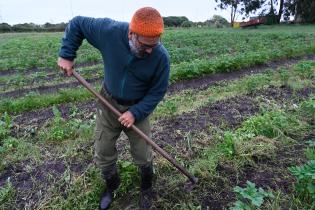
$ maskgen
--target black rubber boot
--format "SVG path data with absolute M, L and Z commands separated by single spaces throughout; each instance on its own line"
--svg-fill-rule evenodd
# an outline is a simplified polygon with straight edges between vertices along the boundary
M 143 210 L 147 210 L 151 209 L 152 205 L 153 193 L 152 187 L 153 175 L 153 168 L 152 164 L 148 164 L 150 165 L 141 166 L 140 168 L 141 184 L 141 190 L 139 204 L 141 209 Z
M 100 210 L 105 210 L 109 208 L 111 203 L 113 202 L 114 191 L 118 188 L 120 184 L 120 180 L 118 172 L 115 165 L 111 167 L 106 169 L 102 171 L 103 178 L 106 180 L 106 184 L 107 186 L 106 190 L 102 195 L 99 207 Z

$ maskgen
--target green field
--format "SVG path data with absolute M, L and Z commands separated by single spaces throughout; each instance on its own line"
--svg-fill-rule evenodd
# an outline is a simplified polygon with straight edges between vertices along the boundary
M 155 185 L 156 197 L 153 202 L 157 209 L 315 209 L 315 52 L 315 25 L 301 26 L 263 26 L 256 29 L 217 29 L 211 28 L 167 29 L 162 39 L 171 56 L 171 74 L 169 91 L 150 118 L 152 124 L 153 140 L 200 180 L 198 184 L 189 194 L 182 189 L 187 179 L 156 152 L 154 161 L 156 178 Z M 63 33 L 9 33 L 0 35 L 0 209 L 97 209 L 100 194 L 104 188 L 99 169 L 92 163 L 93 151 L 93 131 L 95 123 L 95 99 L 73 79 L 60 74 L 56 64 L 61 40 Z M 123 134 L 116 144 L 120 154 L 119 168 L 122 182 L 111 209 L 137 209 L 139 193 L 139 180 L 137 168 L 132 164 L 127 138 Z M 77 53 L 76 70 L 98 89 L 104 76 L 101 55 L 85 41 Z

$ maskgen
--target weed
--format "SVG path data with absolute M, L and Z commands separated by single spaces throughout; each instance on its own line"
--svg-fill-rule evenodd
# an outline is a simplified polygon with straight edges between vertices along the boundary
M 70 179 L 68 171 L 65 172 L 64 177 L 60 179 L 59 188 L 55 186 L 49 190 L 45 199 L 50 202 L 45 202 L 37 208 L 42 209 L 96 209 L 98 204 L 100 195 L 105 188 L 103 179 L 102 178 L 99 169 L 95 167 L 90 165 L 82 175 L 75 177 L 75 176 Z M 52 193 L 55 196 L 51 196 Z
M 293 69 L 296 74 L 302 78 L 300 79 L 310 79 L 314 78 L 315 74 L 315 64 L 314 60 L 313 62 L 303 61 L 305 62 L 301 62 L 297 65 L 296 65 L 294 69 Z
M 305 154 L 307 158 L 307 159 L 311 160 L 315 160 L 315 139 L 312 139 L 307 142 L 308 143 L 308 147 L 305 150 Z
M 286 86 L 288 86 L 288 81 L 290 77 L 289 73 L 286 69 L 282 68 L 280 68 L 279 73 L 280 79 L 282 83 Z
M 245 84 L 246 88 L 249 91 L 247 92 L 252 92 L 260 87 L 263 83 L 263 82 L 262 78 L 255 77 L 251 77 L 253 78 L 248 79 Z
M 80 135 L 84 138 L 89 137 L 91 134 L 91 124 L 93 124 L 93 120 L 85 122 L 84 123 L 81 119 L 77 119 L 75 118 L 66 120 L 62 118 L 61 113 L 55 105 L 53 108 L 54 117 L 48 128 L 49 129 L 42 129 L 40 132 L 40 137 L 41 137 L 46 140 L 59 141 L 67 139 L 72 139 Z M 75 116 L 77 112 L 73 112 L 70 116 Z
M 14 190 L 11 182 L 9 178 L 6 182 L 6 184 L 1 188 L 0 189 L 0 208 L 2 208 L 2 206 L 4 203 L 9 201 L 14 195 Z
M 165 108 L 167 113 L 172 116 L 173 115 L 175 114 L 177 110 L 177 106 L 175 102 L 168 100 L 167 102 L 166 100 L 164 104 L 163 102 L 163 104 Z
M 139 183 L 138 173 L 137 168 L 132 162 L 126 161 L 118 161 L 118 165 L 120 170 L 120 176 L 122 184 L 121 185 L 119 188 L 118 193 L 126 194 L 131 188 L 133 185 L 134 187 L 136 183 Z
M 310 160 L 305 164 L 301 166 L 294 166 L 289 168 L 289 171 L 297 178 L 297 182 L 295 185 L 295 189 L 298 194 L 298 196 L 302 201 L 307 203 L 310 204 L 315 204 L 315 160 Z
M 70 108 L 70 112 L 69 110 L 70 114 L 70 118 L 72 118 L 76 117 L 79 112 L 78 106 L 77 108 L 73 103 Z
M 274 111 L 262 113 L 262 115 L 257 116 L 250 118 L 244 122 L 241 128 L 237 130 L 238 133 L 242 133 L 244 134 L 246 133 L 251 134 L 251 133 L 257 136 L 261 135 L 270 138 L 277 138 L 284 135 L 284 132 L 288 130 L 289 129 L 291 124 L 289 118 L 283 111 L 279 110 L 278 111 Z
M 6 138 L 3 142 L 3 144 L 0 148 L 0 154 L 5 152 L 11 149 L 17 148 L 18 144 L 19 144 L 18 140 L 12 137 L 10 137 Z
M 192 149 L 192 145 L 193 141 L 192 143 L 193 136 L 191 132 L 190 131 L 188 132 L 184 135 L 184 139 L 186 143 L 186 151 L 190 152 L 194 151 Z
M 224 155 L 220 152 L 219 148 L 213 147 L 214 148 L 210 147 L 202 151 L 198 161 L 195 162 L 193 166 L 190 167 L 191 172 L 197 176 L 205 178 L 211 177 L 215 171 L 216 168 L 219 161 L 223 156 Z
M 309 117 L 315 118 L 315 97 L 313 98 L 312 98 L 306 101 L 302 102 L 300 106 L 301 110 L 305 115 L 309 115 Z
M 185 204 L 179 204 L 175 206 L 176 208 L 176 209 L 191 210 L 200 210 L 202 209 L 201 205 L 189 203 L 188 204 L 184 203 Z
M 234 143 L 234 139 L 236 138 L 234 133 L 233 133 L 229 131 L 228 131 L 224 133 L 223 139 L 223 143 L 220 144 L 220 147 L 224 154 L 228 156 L 233 156 L 235 153 Z
M 8 137 L 10 133 L 10 129 L 12 125 L 11 117 L 9 116 L 7 112 L 6 112 L 1 116 L 0 114 L 0 147 L 2 143 L 1 143 L 4 139 Z
M 232 208 L 229 209 L 234 210 L 247 210 L 260 209 L 260 208 L 263 203 L 265 198 L 274 198 L 273 194 L 271 192 L 267 192 L 265 191 L 261 188 L 257 189 L 255 183 L 248 181 L 247 180 L 246 185 L 247 183 L 246 188 L 242 188 L 238 186 L 234 187 L 234 191 L 237 195 L 237 200 Z
M 253 159 L 257 160 L 266 159 L 271 159 L 275 157 L 277 148 L 275 140 L 262 136 L 257 136 L 248 141 L 245 141 L 239 140 L 235 142 L 235 155 L 240 158 L 246 161 L 247 162 L 251 163 Z

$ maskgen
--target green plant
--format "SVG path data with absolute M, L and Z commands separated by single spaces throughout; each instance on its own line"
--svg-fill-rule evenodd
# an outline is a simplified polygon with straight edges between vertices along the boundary
M 234 142 L 236 137 L 232 132 L 228 131 L 226 133 L 225 131 L 223 138 L 223 142 L 220 146 L 221 150 L 228 156 L 231 156 L 235 154 Z
M 77 111 L 74 107 L 74 111 L 70 114 L 70 118 L 68 119 L 64 119 L 61 115 L 61 113 L 55 105 L 52 109 L 53 109 L 54 117 L 49 123 L 46 127 L 41 128 L 40 135 L 42 139 L 55 141 L 59 141 L 67 139 L 72 139 L 79 136 L 82 138 L 89 138 L 91 135 L 93 129 L 91 129 L 92 125 L 94 124 L 94 120 L 89 120 L 83 121 L 79 118 L 73 118 L 77 116 Z
M 10 137 L 6 138 L 3 142 L 3 144 L 4 145 L 0 146 L 0 154 L 5 152 L 11 149 L 17 148 L 18 144 L 19 144 L 18 140 L 12 137 Z
M 254 77 L 252 77 L 252 78 L 246 81 L 245 85 L 247 89 L 249 92 L 253 92 L 260 84 L 261 83 L 261 79 Z
M 295 66 L 294 71 L 303 79 L 310 79 L 314 77 L 315 73 L 315 62 L 303 61 L 305 62 L 300 62 L 299 64 Z
M 192 145 L 193 135 L 190 131 L 188 132 L 184 135 L 184 139 L 186 143 L 186 150 L 190 152 L 194 151 L 192 149 Z
M 78 106 L 77 108 L 73 103 L 70 108 L 70 117 L 72 118 L 76 117 L 76 116 L 79 112 Z
M 176 207 L 175 209 L 191 210 L 201 210 L 202 208 L 200 204 L 188 203 L 180 203 L 182 204 L 178 204 L 174 207 Z
M 220 159 L 224 156 L 218 147 L 208 147 L 202 151 L 200 156 L 198 160 L 189 168 L 192 173 L 199 177 L 207 178 L 213 176 L 213 173 L 215 173 L 216 168 Z
M 122 184 L 121 185 L 119 189 L 119 192 L 122 193 L 127 193 L 131 186 L 135 184 L 135 182 L 139 182 L 138 175 L 137 167 L 131 162 L 127 161 L 119 161 L 118 163 L 120 171 L 120 176 Z
M 15 113 L 15 114 L 31 110 L 37 109 L 54 105 L 64 103 L 78 101 L 82 101 L 87 100 L 93 98 L 91 94 L 88 91 L 81 88 L 78 88 L 74 90 L 61 90 L 57 92 L 59 93 L 50 94 L 38 95 L 40 94 L 26 96 L 19 98 L 15 100 L 8 99 L 4 99 L 0 101 L 0 112 L 2 112 Z M 96 89 L 100 88 L 98 86 Z
M 279 111 L 275 111 L 265 112 L 261 115 L 250 118 L 244 122 L 241 128 L 236 131 L 239 133 L 251 133 L 255 135 L 256 136 L 260 135 L 265 136 L 269 138 L 275 138 L 280 136 L 283 135 L 286 130 L 293 124 L 291 124 L 292 119 L 288 119 L 290 118 L 282 111 L 278 110 Z
M 303 112 L 311 117 L 313 116 L 314 119 L 315 117 L 315 98 L 312 98 L 306 101 L 302 102 L 301 107 L 300 105 L 302 112 Z
M 289 73 L 285 68 L 281 68 L 279 71 L 279 74 L 281 82 L 286 86 L 288 86 L 288 81 L 290 77 Z
M 271 159 L 275 157 L 277 149 L 275 140 L 262 136 L 258 136 L 246 141 L 240 139 L 236 141 L 235 142 L 235 155 L 242 160 L 246 161 L 247 162 L 252 163 L 253 159 Z
M 305 153 L 306 157 L 310 160 L 315 160 L 315 139 L 312 139 L 307 142 L 308 143 L 308 147 L 306 148 Z
M 229 209 L 234 210 L 247 210 L 260 209 L 260 208 L 263 203 L 265 198 L 274 198 L 273 194 L 271 192 L 267 192 L 265 191 L 261 188 L 257 189 L 255 183 L 253 183 L 249 181 L 246 182 L 246 187 L 244 188 L 237 186 L 234 188 L 234 192 L 237 194 L 237 198 L 238 200 L 233 204 L 235 205 Z
M 167 101 L 164 103 L 163 104 L 166 110 L 166 111 L 169 115 L 173 115 L 177 110 L 177 106 L 175 102 L 168 100 L 170 101 Z
M 13 197 L 14 193 L 14 189 L 10 180 L 9 178 L 6 182 L 6 184 L 1 188 L 0 189 L 0 206 L 1 208 L 1 204 L 5 204 L 3 203 L 9 200 Z
M 53 106 L 53 109 L 54 117 L 48 130 L 42 131 L 42 134 L 46 140 L 51 140 L 55 141 L 55 140 L 59 141 L 70 138 L 70 137 L 74 137 L 76 132 L 76 129 L 74 129 L 76 125 L 73 126 L 70 120 L 68 122 L 64 119 L 62 118 L 61 113 L 56 106 Z
M 98 168 L 91 164 L 87 166 L 86 170 L 79 176 L 74 178 L 70 171 L 66 170 L 63 175 L 63 176 L 53 187 L 48 190 L 49 192 L 54 194 L 56 196 L 50 196 L 51 194 L 44 198 L 49 202 L 45 202 L 42 207 L 45 209 L 97 209 L 98 207 L 99 198 L 105 187 L 104 185 L 104 181 Z M 64 195 L 68 195 L 65 197 Z
M 315 139 L 312 139 L 307 142 L 309 147 L 315 147 Z
M 308 203 L 315 204 L 315 160 L 311 160 L 306 163 L 306 164 L 299 166 L 294 166 L 289 168 L 289 171 L 297 178 L 297 182 L 295 185 L 295 190 L 297 191 L 299 198 L 303 201 Z
M 54 114 L 52 130 L 51 135 L 51 140 L 61 140 L 69 137 L 70 135 L 67 124 L 63 118 L 62 119 L 61 113 L 57 108 L 55 105 L 53 108 L 53 112 Z
M 7 112 L 6 112 L 1 116 L 0 114 L 0 145 L 1 147 L 1 142 L 6 138 L 7 138 L 10 132 L 10 129 L 12 125 L 11 117 L 9 116 Z

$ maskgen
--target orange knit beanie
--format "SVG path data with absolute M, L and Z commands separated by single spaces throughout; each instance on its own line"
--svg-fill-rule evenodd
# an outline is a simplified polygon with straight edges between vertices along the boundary
M 153 37 L 161 35 L 163 33 L 164 29 L 163 19 L 160 14 L 157 10 L 151 7 L 145 7 L 137 10 L 133 16 L 129 26 L 131 31 L 137 34 L 142 36 Z

